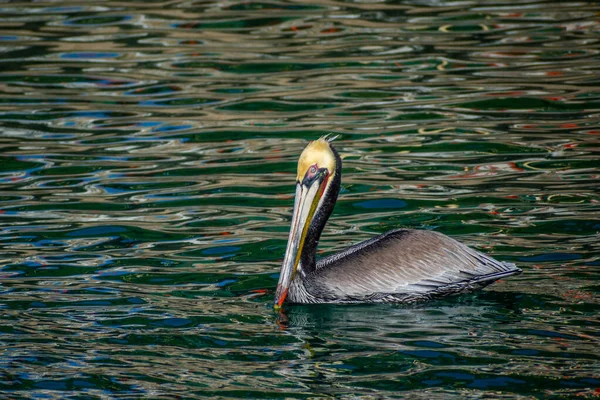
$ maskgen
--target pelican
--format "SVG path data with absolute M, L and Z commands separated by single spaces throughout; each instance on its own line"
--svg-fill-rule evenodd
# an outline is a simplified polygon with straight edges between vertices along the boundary
M 296 181 L 296 193 L 290 232 L 275 296 L 275 308 L 280 309 L 286 300 L 293 303 L 411 303 L 480 289 L 502 278 L 523 272 L 513 264 L 498 261 L 438 232 L 407 229 L 392 230 L 350 247 L 339 253 L 328 256 L 316 261 L 316 249 L 323 229 L 334 208 L 340 189 L 342 165 L 340 156 L 327 138 L 321 138 L 308 144 L 299 158 Z

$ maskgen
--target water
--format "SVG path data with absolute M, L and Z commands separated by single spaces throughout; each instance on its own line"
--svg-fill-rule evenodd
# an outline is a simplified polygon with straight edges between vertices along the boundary
M 5 398 L 272 398 L 523 398 L 594 397 L 600 393 L 600 216 L 600 34 L 599 6 L 592 2 L 496 1 L 277 1 L 259 2 L 129 1 L 109 2 L 0 2 L 0 397 Z M 525 272 L 478 293 L 419 305 L 289 306 L 279 315 L 272 310 L 272 299 L 286 242 L 293 198 L 296 160 L 307 141 L 329 133 L 340 135 L 335 143 L 344 160 L 342 194 L 321 241 L 320 253 L 328 254 L 392 228 L 434 229 L 452 236 L 499 259 L 517 263 Z

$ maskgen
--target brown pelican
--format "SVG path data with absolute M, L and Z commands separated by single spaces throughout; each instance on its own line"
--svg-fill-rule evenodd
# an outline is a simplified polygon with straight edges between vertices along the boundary
M 280 308 L 286 299 L 294 303 L 351 303 L 412 302 L 466 292 L 484 287 L 501 278 L 523 272 L 513 264 L 498 261 L 438 232 L 406 229 L 393 230 L 316 261 L 316 248 L 323 229 L 334 207 L 340 188 L 342 164 L 340 156 L 327 139 L 321 138 L 310 143 L 303 151 L 298 162 L 295 203 L 287 247 L 275 296 L 275 307 Z

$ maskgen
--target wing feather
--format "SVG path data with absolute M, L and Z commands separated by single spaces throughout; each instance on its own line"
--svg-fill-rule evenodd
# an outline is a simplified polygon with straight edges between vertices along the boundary
M 514 264 L 501 262 L 470 248 L 451 238 L 433 231 L 411 230 L 394 230 L 354 246 L 340 253 L 324 258 L 318 262 L 316 271 L 307 277 L 307 286 L 317 296 L 336 300 L 345 299 L 350 303 L 354 299 L 360 301 L 365 299 L 387 301 L 404 301 L 412 299 L 427 298 L 476 289 L 487 285 L 503 277 L 522 272 Z

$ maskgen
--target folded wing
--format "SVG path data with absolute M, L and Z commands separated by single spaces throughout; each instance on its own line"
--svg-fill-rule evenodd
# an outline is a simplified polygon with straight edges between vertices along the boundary
M 323 299 L 337 302 L 390 301 L 401 301 L 408 302 L 444 296 L 449 294 L 465 292 L 481 288 L 501 278 L 522 272 L 513 264 L 501 262 L 470 248 L 451 238 L 437 232 L 417 230 L 394 230 L 349 248 L 342 252 L 322 259 L 317 264 L 317 270 L 307 277 L 306 287 Z

